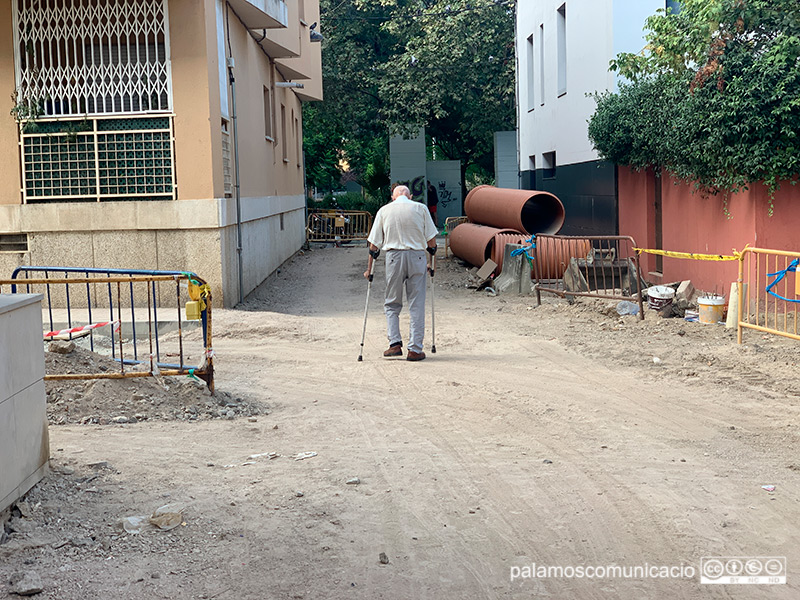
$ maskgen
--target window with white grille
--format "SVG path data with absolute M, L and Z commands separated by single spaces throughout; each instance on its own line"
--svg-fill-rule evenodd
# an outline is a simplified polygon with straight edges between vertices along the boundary
M 167 0 L 13 0 L 13 6 L 17 94 L 19 102 L 29 105 L 29 110 L 41 117 L 56 116 L 76 116 L 171 111 L 171 84 Z
M 37 121 L 35 131 L 21 131 L 23 199 L 24 203 L 59 202 L 173 200 L 177 189 L 174 164 L 172 119 L 168 116 L 149 116 L 135 116 L 115 119 L 101 118 L 80 120 L 72 119 Z

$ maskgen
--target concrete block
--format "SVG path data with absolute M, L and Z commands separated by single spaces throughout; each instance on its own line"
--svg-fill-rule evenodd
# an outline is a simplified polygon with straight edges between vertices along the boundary
M 0 512 L 7 506 L 6 499 L 12 496 L 15 492 L 18 484 L 22 477 L 19 461 L 17 455 L 17 443 L 14 410 L 15 405 L 12 398 L 4 396 L 0 390 Z
M 35 474 L 41 466 L 47 463 L 49 459 L 49 446 L 48 425 L 46 411 L 46 394 L 44 380 L 40 380 L 16 394 L 12 399 L 15 413 L 17 454 L 21 478 L 18 485 L 24 487 L 28 478 Z
M 46 413 L 46 399 L 44 383 L 44 361 L 42 333 L 41 295 L 18 294 L 0 296 L 0 346 L 0 513 L 32 487 L 44 474 L 49 457 L 48 427 Z M 13 339 L 13 344 L 5 342 Z
M 502 273 L 496 279 L 493 287 L 498 293 L 519 294 L 529 294 L 532 288 L 531 283 L 531 269 L 530 264 L 524 254 L 520 254 L 512 257 L 511 255 L 514 250 L 525 248 L 525 246 L 518 244 L 506 244 L 504 250 Z
M 685 280 L 680 283 L 677 289 L 675 297 L 676 302 L 681 302 L 679 301 L 684 300 L 688 302 L 691 301 L 695 291 L 694 287 L 690 280 Z
M 496 263 L 490 259 L 487 259 L 485 263 L 481 267 L 476 274 L 477 278 L 482 281 L 488 278 L 494 271 L 497 267 Z
M 0 381 L 0 398 L 7 398 L 30 386 L 44 376 L 44 361 L 42 331 L 41 295 L 17 294 L 0 296 L 0 342 Z M 13 344 L 4 342 L 13 339 Z

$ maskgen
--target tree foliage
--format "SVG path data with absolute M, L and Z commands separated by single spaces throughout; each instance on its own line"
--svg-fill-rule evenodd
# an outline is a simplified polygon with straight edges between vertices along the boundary
M 492 164 L 494 131 L 514 128 L 514 3 L 508 0 L 321 0 L 321 19 L 323 35 L 323 77 L 325 101 L 304 111 L 309 179 L 315 186 L 323 183 L 315 174 L 329 174 L 332 157 L 343 158 L 358 175 L 359 182 L 372 192 L 382 193 L 388 184 L 388 140 L 390 135 L 408 135 L 424 125 L 431 144 L 437 148 L 437 156 L 461 160 L 464 168 L 474 165 L 490 171 Z M 328 147 L 317 144 L 324 140 Z
M 800 6 L 795 0 L 683 0 L 679 13 L 660 11 L 646 21 L 647 45 L 641 54 L 619 54 L 610 66 L 629 80 L 621 84 L 618 92 L 597 95 L 597 109 L 589 124 L 589 135 L 599 153 L 614 162 L 639 168 L 660 167 L 710 193 L 730 193 L 762 180 L 774 194 L 783 180 L 795 183 L 800 167 Z

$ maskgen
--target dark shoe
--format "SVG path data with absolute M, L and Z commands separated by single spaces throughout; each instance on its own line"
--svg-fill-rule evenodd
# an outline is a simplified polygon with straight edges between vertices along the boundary
M 388 349 L 384 351 L 383 356 L 385 357 L 389 357 L 402 356 L 402 342 L 398 342 L 391 345 Z
M 426 359 L 426 354 L 423 352 L 419 352 L 419 353 L 409 350 L 406 359 L 409 361 L 420 361 Z

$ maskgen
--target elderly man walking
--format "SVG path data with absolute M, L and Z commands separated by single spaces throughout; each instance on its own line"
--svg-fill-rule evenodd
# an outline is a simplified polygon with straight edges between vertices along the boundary
M 423 204 L 411 200 L 411 193 L 406 186 L 399 185 L 393 189 L 392 202 L 379 209 L 368 239 L 370 251 L 367 271 L 363 275 L 368 279 L 374 262 L 382 249 L 386 252 L 386 287 L 384 308 L 387 320 L 389 347 L 384 353 L 385 357 L 402 356 L 402 337 L 400 331 L 399 318 L 402 307 L 403 288 L 405 288 L 410 317 L 410 336 L 408 346 L 407 361 L 419 361 L 425 359 L 423 344 L 425 321 L 425 307 L 426 275 L 430 259 L 426 254 L 433 256 L 436 252 L 435 238 L 437 231 L 427 207 Z

